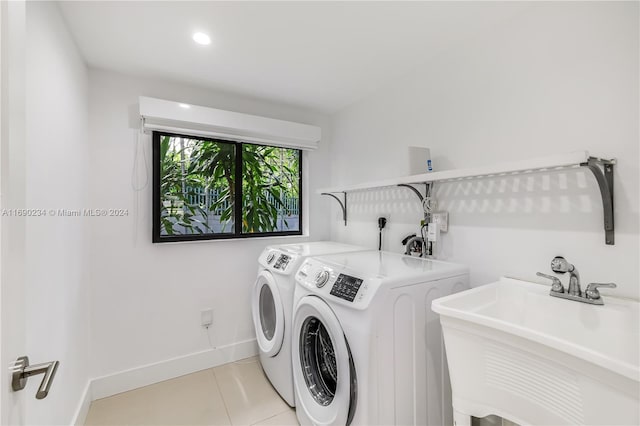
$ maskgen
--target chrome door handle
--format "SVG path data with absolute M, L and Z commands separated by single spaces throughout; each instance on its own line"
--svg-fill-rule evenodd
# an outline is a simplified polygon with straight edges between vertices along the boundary
M 55 361 L 33 365 L 29 365 L 29 360 L 27 356 L 22 356 L 17 359 L 14 364 L 12 376 L 12 388 L 15 392 L 25 388 L 28 378 L 35 375 L 44 374 L 44 376 L 36 394 L 36 399 L 42 399 L 46 398 L 48 394 L 59 365 L 59 361 Z

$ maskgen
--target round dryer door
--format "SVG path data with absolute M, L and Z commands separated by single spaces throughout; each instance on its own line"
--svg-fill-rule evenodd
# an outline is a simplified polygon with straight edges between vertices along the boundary
M 284 312 L 279 290 L 273 277 L 269 271 L 262 271 L 257 278 L 254 289 L 252 310 L 258 345 L 262 353 L 271 356 L 277 355 L 283 343 L 284 331 Z
M 355 412 L 357 386 L 354 366 L 350 351 L 338 319 L 328 305 L 317 296 L 305 296 L 297 306 L 294 319 L 293 358 L 294 380 L 297 410 L 304 410 L 304 414 L 314 425 L 350 424 Z

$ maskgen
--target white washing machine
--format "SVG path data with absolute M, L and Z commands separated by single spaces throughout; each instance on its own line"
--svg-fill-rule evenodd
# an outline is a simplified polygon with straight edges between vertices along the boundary
M 252 301 L 252 310 L 261 364 L 265 373 L 278 393 L 291 407 L 295 406 L 291 358 L 291 324 L 293 308 L 293 296 L 295 284 L 294 275 L 301 263 L 309 256 L 363 250 L 365 248 L 334 242 L 311 242 L 267 247 L 260 255 L 258 274 L 253 290 Z
M 377 251 L 367 251 L 308 258 L 296 272 L 295 305 L 293 324 L 292 357 L 298 419 L 302 425 L 453 425 L 450 386 L 442 336 L 438 315 L 431 310 L 431 300 L 469 288 L 468 268 L 461 265 Z

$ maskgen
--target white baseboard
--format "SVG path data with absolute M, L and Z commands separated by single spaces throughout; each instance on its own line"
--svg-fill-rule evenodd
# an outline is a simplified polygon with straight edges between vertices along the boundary
M 76 410 L 72 423 L 73 426 L 84 426 L 85 422 L 90 406 L 92 400 L 91 395 L 91 380 L 88 380 L 81 397 L 81 399 Z
M 111 396 L 120 393 L 199 371 L 253 356 L 258 354 L 256 339 L 252 339 L 175 358 L 123 371 L 91 380 L 89 396 L 91 401 Z

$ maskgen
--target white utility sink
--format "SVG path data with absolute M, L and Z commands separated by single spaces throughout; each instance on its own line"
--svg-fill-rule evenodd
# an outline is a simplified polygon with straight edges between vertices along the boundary
M 599 424 L 603 425 L 640 424 L 640 311 L 639 302 L 603 295 L 604 306 L 592 305 L 549 296 L 550 286 L 503 277 L 497 282 L 434 300 L 431 308 L 441 316 L 453 394 L 454 415 L 457 426 L 470 424 L 470 416 L 481 417 L 494 414 L 523 425 Z

